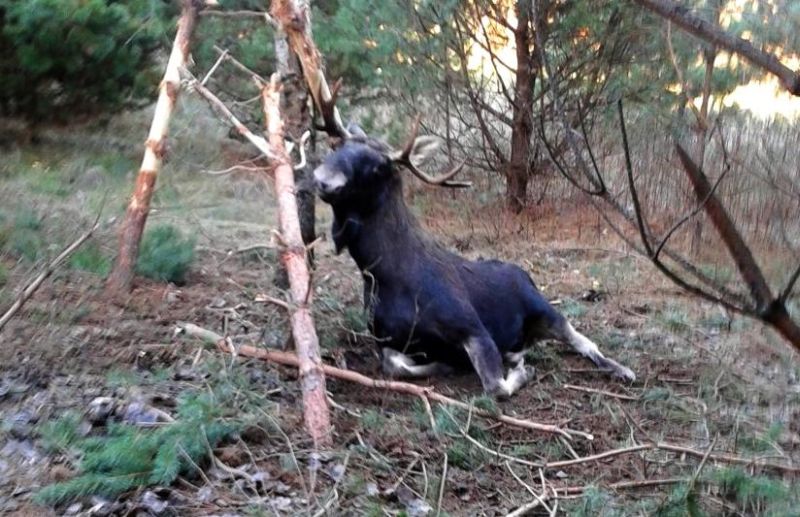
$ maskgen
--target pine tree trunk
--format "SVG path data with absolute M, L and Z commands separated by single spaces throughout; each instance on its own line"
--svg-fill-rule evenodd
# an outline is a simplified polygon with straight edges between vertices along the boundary
M 299 61 L 296 55 L 290 48 L 283 31 L 277 30 L 275 36 L 276 60 L 277 70 L 281 77 L 281 111 L 285 125 L 285 132 L 293 140 L 299 143 L 302 136 L 307 130 L 311 129 L 312 119 L 308 103 L 308 95 Z M 306 152 L 307 159 L 305 167 L 294 171 L 299 222 L 303 241 L 307 246 L 316 240 L 315 221 L 315 195 L 312 177 L 314 162 L 310 153 Z M 282 267 L 275 271 L 274 284 L 283 289 L 288 288 L 287 272 Z M 314 262 L 313 250 L 309 250 L 307 256 L 309 267 L 313 268 Z
M 530 20 L 530 2 L 518 1 L 516 6 L 517 26 L 514 31 L 517 62 L 515 77 L 515 87 L 512 124 L 511 149 L 510 158 L 506 168 L 506 196 L 508 207 L 516 213 L 520 212 L 525 206 L 527 199 L 527 190 L 529 178 L 529 166 L 531 150 L 531 138 L 533 130 L 532 113 L 532 102 L 534 77 L 532 67 Z
M 299 364 L 300 381 L 303 400 L 305 424 L 316 448 L 329 446 L 332 438 L 324 375 L 321 365 L 318 340 L 311 311 L 312 286 L 306 258 L 306 248 L 302 240 L 295 192 L 294 173 L 291 161 L 285 150 L 280 105 L 280 94 L 277 76 L 273 76 L 272 82 L 261 90 L 269 142 L 276 159 L 272 162 L 276 165 L 274 176 L 276 194 L 278 202 L 278 215 L 283 248 L 281 259 L 288 274 L 291 296 L 291 327 Z
M 118 254 L 113 268 L 107 280 L 106 289 L 112 295 L 124 294 L 130 291 L 141 238 L 148 215 L 158 172 L 165 152 L 169 121 L 180 89 L 180 68 L 186 65 L 189 54 L 191 37 L 195 26 L 199 9 L 201 4 L 199 0 L 182 0 L 182 11 L 178 24 L 178 28 L 162 82 L 148 137 L 145 143 L 144 155 L 129 205 L 119 231 Z

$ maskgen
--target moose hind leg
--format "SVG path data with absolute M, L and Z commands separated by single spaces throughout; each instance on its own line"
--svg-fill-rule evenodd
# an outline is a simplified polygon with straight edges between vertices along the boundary
M 636 377 L 632 370 L 607 357 L 602 354 L 596 344 L 588 338 L 574 329 L 570 323 L 563 317 L 552 331 L 555 338 L 570 345 L 579 353 L 590 360 L 601 369 L 610 371 L 612 375 L 627 382 L 631 382 L 635 381 Z
M 433 362 L 426 364 L 416 364 L 413 358 L 403 353 L 388 347 L 384 347 L 381 352 L 382 358 L 382 371 L 388 376 L 398 378 L 407 378 L 411 379 L 420 378 L 425 378 L 452 373 L 452 368 L 444 363 Z
M 485 392 L 502 399 L 509 398 L 534 377 L 534 368 L 525 366 L 521 355 L 514 357 L 515 366 L 510 369 L 507 376 L 503 376 L 503 363 L 502 358 L 494 342 L 488 337 L 472 337 L 467 340 L 464 346 L 472 364 L 480 378 Z

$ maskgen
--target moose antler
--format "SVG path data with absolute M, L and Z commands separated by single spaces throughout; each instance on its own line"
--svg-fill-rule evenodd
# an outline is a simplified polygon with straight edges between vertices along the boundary
M 319 77 L 318 104 L 324 125 L 321 129 L 330 135 L 346 140 L 352 136 L 343 123 L 336 107 L 336 102 L 342 83 L 341 77 L 334 84 L 330 91 L 321 71 L 318 71 Z
M 421 180 L 429 184 L 457 188 L 467 188 L 472 186 L 471 182 L 450 181 L 464 166 L 467 161 L 463 161 L 448 171 L 438 176 L 432 176 L 422 171 L 413 164 L 410 158 L 417 136 L 420 124 L 420 115 L 417 115 L 412 125 L 411 132 L 401 152 L 395 153 L 391 156 L 393 162 L 406 168 Z

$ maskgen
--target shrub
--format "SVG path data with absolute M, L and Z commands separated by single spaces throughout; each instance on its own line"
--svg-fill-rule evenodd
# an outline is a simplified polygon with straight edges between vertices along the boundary
M 11 221 L 0 215 L 0 246 L 6 251 L 17 257 L 23 257 L 31 261 L 35 260 L 41 257 L 42 252 L 45 247 L 45 243 L 40 231 L 42 227 L 41 219 L 35 211 L 24 209 L 18 212 Z
M 169 225 L 157 226 L 146 232 L 141 244 L 136 270 L 138 274 L 155 280 L 180 284 L 184 283 L 186 274 L 194 258 L 194 250 L 195 240 L 190 237 L 184 237 L 178 229 Z
M 157 84 L 158 74 L 153 57 L 160 48 L 168 21 L 169 3 L 150 0 L 135 0 L 124 2 L 105 0 L 0 0 L 0 115 L 19 116 L 38 123 L 44 120 L 65 120 L 76 114 L 82 115 L 130 107 L 138 100 L 151 96 Z
M 69 264 L 72 268 L 93 273 L 97 275 L 104 276 L 110 271 L 110 259 L 102 253 L 102 251 L 96 243 L 91 242 L 86 244 L 81 248 L 75 251 L 69 260 Z

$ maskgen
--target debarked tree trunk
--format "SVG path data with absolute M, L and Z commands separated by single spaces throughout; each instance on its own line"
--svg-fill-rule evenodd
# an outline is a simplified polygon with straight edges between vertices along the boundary
M 154 115 L 146 142 L 142 163 L 135 183 L 135 187 L 124 218 L 120 226 L 118 252 L 113 268 L 107 280 L 106 286 L 107 292 L 113 295 L 125 294 L 130 291 L 141 239 L 149 212 L 152 197 L 157 177 L 165 152 L 169 121 L 180 89 L 180 68 L 186 65 L 189 56 L 191 39 L 202 2 L 198 0 L 182 0 L 182 12 L 178 22 L 178 28 L 159 92 Z
M 306 257 L 307 251 L 302 239 L 295 192 L 294 171 L 284 143 L 284 126 L 280 109 L 280 87 L 277 74 L 262 90 L 262 97 L 269 142 L 274 156 L 273 162 L 275 166 L 274 177 L 282 249 L 281 260 L 287 272 L 291 296 L 289 307 L 292 333 L 298 360 L 305 424 L 316 449 L 329 446 L 332 439 L 324 373 L 320 356 L 318 340 L 311 311 L 312 293 L 311 279 Z

